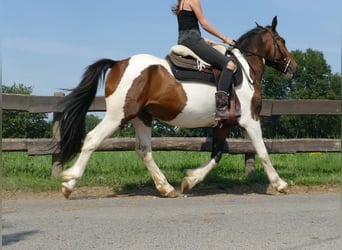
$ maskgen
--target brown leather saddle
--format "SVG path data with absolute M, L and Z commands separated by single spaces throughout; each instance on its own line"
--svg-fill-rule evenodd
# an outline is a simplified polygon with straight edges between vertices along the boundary
M 167 62 L 168 62 L 173 73 L 176 79 L 183 81 L 199 81 L 207 83 L 216 86 L 222 70 L 220 70 L 212 66 L 208 63 L 204 61 L 191 50 L 185 46 L 181 45 L 176 45 L 171 48 L 170 53 L 166 57 Z M 242 73 L 241 68 L 238 61 L 233 54 L 231 54 L 223 44 L 219 44 L 212 46 L 216 49 L 221 53 L 229 57 L 231 57 L 238 66 L 237 70 L 234 74 L 234 84 L 235 86 L 239 85 L 242 81 Z

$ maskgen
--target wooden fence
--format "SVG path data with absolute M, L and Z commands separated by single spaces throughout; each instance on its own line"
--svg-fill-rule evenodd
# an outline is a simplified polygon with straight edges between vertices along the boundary
M 329 100 L 263 100 L 261 116 L 284 115 L 341 115 L 341 101 Z M 3 110 L 27 111 L 33 113 L 54 113 L 54 123 L 53 127 L 54 131 L 58 131 L 58 116 L 59 108 L 57 104 L 64 95 L 58 92 L 55 96 L 37 96 L 17 95 L 3 94 L 2 99 Z M 320 139 L 266 139 L 265 143 L 269 153 L 285 153 L 308 152 L 340 152 L 341 148 L 341 141 L 338 139 L 328 139 L 322 138 Z M 53 164 L 52 175 L 58 175 L 62 168 L 58 161 L 58 151 L 56 148 L 56 142 L 52 139 L 9 139 L 5 138 L 2 142 L 2 149 L 4 152 L 19 151 L 26 151 L 30 155 L 53 155 Z M 186 151 L 211 151 L 211 138 L 163 138 L 153 138 L 152 143 L 154 150 L 165 151 L 177 150 Z M 254 150 L 249 139 L 227 139 L 225 151 L 230 153 L 246 155 L 246 162 L 254 157 Z M 104 141 L 98 149 L 98 151 L 119 151 L 134 150 L 135 146 L 135 138 L 109 138 Z M 105 104 L 104 97 L 96 97 L 89 111 L 105 111 Z M 57 139 L 59 134 L 56 134 Z

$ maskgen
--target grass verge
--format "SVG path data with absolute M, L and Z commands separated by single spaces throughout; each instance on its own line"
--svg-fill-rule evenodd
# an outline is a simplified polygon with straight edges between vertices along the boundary
M 84 175 L 77 186 L 109 186 L 115 191 L 154 185 L 149 173 L 143 164 L 138 158 L 135 152 L 95 152 L 89 162 Z M 273 164 L 279 175 L 291 185 L 341 185 L 341 155 L 337 153 L 301 153 L 299 154 L 274 154 L 270 155 Z M 61 178 L 51 178 L 51 156 L 37 156 L 31 157 L 22 151 L 15 153 L 3 153 L 2 157 L 3 163 L 3 181 L 2 186 L 4 190 L 37 191 L 53 191 L 60 190 Z M 246 179 L 244 175 L 244 155 L 224 155 L 219 165 L 209 173 L 202 185 L 216 185 L 223 188 L 239 185 L 269 184 L 260 161 L 256 158 L 256 175 L 251 179 Z M 196 168 L 209 160 L 210 153 L 172 151 L 174 152 L 154 152 L 154 158 L 171 184 L 178 187 L 185 174 L 186 169 Z M 69 162 L 65 167 L 70 167 L 73 162 Z

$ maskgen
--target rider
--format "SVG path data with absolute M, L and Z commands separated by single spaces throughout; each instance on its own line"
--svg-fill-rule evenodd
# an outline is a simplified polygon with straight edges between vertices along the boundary
M 218 90 L 215 94 L 216 106 L 216 111 L 215 116 L 219 119 L 228 119 L 229 115 L 229 94 L 231 89 L 233 77 L 233 72 L 236 68 L 236 64 L 228 57 L 222 54 L 212 47 L 215 42 L 201 37 L 199 25 L 200 24 L 204 30 L 220 39 L 225 43 L 230 45 L 234 45 L 234 40 L 225 36 L 209 23 L 205 17 L 201 5 L 200 0 L 178 0 L 178 3 L 174 6 L 172 8 L 173 13 L 177 15 L 179 36 L 178 37 L 178 43 L 189 48 L 205 61 L 222 71 L 218 84 Z

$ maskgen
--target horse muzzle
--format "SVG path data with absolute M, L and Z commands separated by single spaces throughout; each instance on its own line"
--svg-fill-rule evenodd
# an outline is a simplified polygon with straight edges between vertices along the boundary
M 297 69 L 297 63 L 293 60 L 290 59 L 286 64 L 283 72 L 285 75 L 287 79 L 291 79 L 295 76 Z

